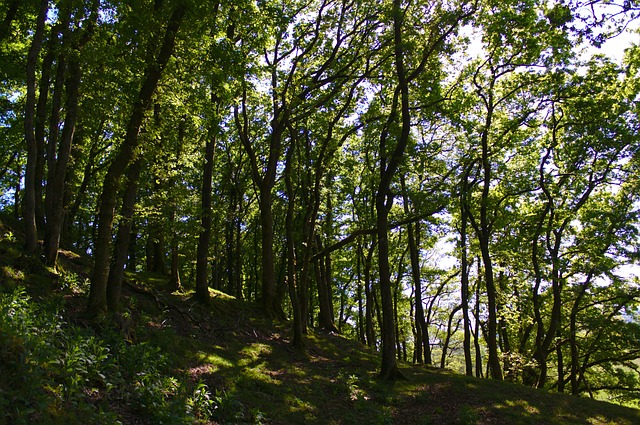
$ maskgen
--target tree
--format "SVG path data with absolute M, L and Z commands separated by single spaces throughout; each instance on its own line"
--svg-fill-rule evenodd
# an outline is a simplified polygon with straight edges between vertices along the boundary
M 165 29 L 160 43 L 160 35 L 153 36 L 148 47 L 150 52 L 157 52 L 157 56 L 152 54 L 147 58 L 146 67 L 139 93 L 131 112 L 124 138 L 107 172 L 103 186 L 98 215 L 98 231 L 95 242 L 94 258 L 95 262 L 91 279 L 91 285 L 88 303 L 87 312 L 92 315 L 97 314 L 106 307 L 106 290 L 108 277 L 112 227 L 120 180 L 127 166 L 135 156 L 139 140 L 139 134 L 144 118 L 145 113 L 151 106 L 153 96 L 163 71 L 172 55 L 174 49 L 176 36 L 187 9 L 186 4 L 178 2 L 167 21 Z
M 27 156 L 27 164 L 25 174 L 24 210 L 25 236 L 25 251 L 29 254 L 34 254 L 38 248 L 38 233 L 36 223 L 36 176 L 37 146 L 35 136 L 35 116 L 36 94 L 36 68 L 44 34 L 45 20 L 49 5 L 48 0 L 41 0 L 38 11 L 36 27 L 27 58 L 26 81 L 27 96 L 26 96 L 24 125 Z

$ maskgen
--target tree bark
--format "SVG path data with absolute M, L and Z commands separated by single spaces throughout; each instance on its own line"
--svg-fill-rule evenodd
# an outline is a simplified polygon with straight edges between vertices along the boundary
M 196 259 L 196 291 L 195 296 L 198 301 L 205 304 L 210 301 L 208 278 L 209 248 L 211 236 L 212 216 L 212 180 L 217 138 L 217 120 L 212 120 L 209 137 L 207 139 L 205 150 L 205 157 L 201 195 L 201 226 L 198 241 Z M 220 101 L 212 88 L 211 100 L 216 106 L 216 112 L 220 106 Z
M 358 306 L 357 331 L 358 335 L 358 340 L 364 345 L 366 345 L 365 326 L 363 291 L 362 259 L 363 255 L 362 249 L 362 245 L 360 241 L 358 241 L 357 248 L 357 259 L 356 266 L 357 288 L 356 295 Z
M 106 308 L 106 291 L 109 268 L 109 260 L 111 248 L 111 237 L 118 191 L 122 175 L 135 154 L 139 139 L 139 134 L 144 118 L 145 112 L 149 109 L 161 75 L 174 51 L 176 34 L 181 24 L 186 11 L 186 5 L 181 3 L 176 8 L 169 18 L 158 56 L 150 59 L 147 65 L 138 97 L 134 105 L 131 116 L 127 125 L 125 137 L 115 157 L 108 170 L 104 181 L 97 219 L 98 225 L 97 235 L 95 239 L 94 266 L 91 278 L 91 284 L 87 309 L 87 313 L 92 316 L 98 314 Z
M 446 365 L 446 359 L 448 354 L 450 341 L 452 334 L 456 331 L 452 331 L 452 325 L 455 314 L 463 307 L 459 304 L 450 312 L 448 320 L 446 337 L 443 344 L 441 357 L 440 364 L 440 368 L 444 369 Z M 460 321 L 458 321 L 458 325 L 456 326 L 456 330 L 459 325 Z
M 107 304 L 109 311 L 115 313 L 120 310 L 121 288 L 130 245 L 130 241 L 133 217 L 137 194 L 139 177 L 141 172 L 142 164 L 142 160 L 139 158 L 128 167 L 126 171 L 127 182 L 123 197 L 121 212 L 121 217 L 118 224 L 118 229 L 114 246 L 113 255 L 107 283 Z
M 469 312 L 469 267 L 467 253 L 467 231 L 468 221 L 466 201 L 468 175 L 465 174 L 462 181 L 460 199 L 460 243 L 459 247 L 461 259 L 461 305 L 463 313 L 463 328 L 464 332 L 463 347 L 465 362 L 465 374 L 468 376 L 473 376 L 473 360 L 471 354 L 471 324 Z
M 286 241 L 287 251 L 286 259 L 287 263 L 287 283 L 290 301 L 292 306 L 293 316 L 293 347 L 301 349 L 305 346 L 303 323 L 304 319 L 302 315 L 296 282 L 297 271 L 296 268 L 296 256 L 294 230 L 295 194 L 291 175 L 293 164 L 294 147 L 291 145 L 287 151 L 284 174 L 285 180 L 287 200 L 287 210 L 285 222 Z
M 414 287 L 416 340 L 414 345 L 416 352 L 414 358 L 417 363 L 427 362 L 427 354 L 430 350 L 427 326 L 424 313 L 424 308 L 423 304 L 419 254 L 419 246 L 420 236 L 419 221 L 415 225 L 415 231 L 413 224 L 408 224 L 407 228 L 408 232 L 408 243 L 410 255 L 412 279 Z M 406 188 L 404 176 L 401 176 L 401 185 L 403 193 L 403 201 L 405 214 L 409 215 L 409 199 Z
M 36 183 L 37 143 L 35 135 L 36 84 L 36 70 L 38 63 L 38 56 L 41 49 L 44 32 L 45 21 L 49 5 L 48 0 L 41 0 L 38 13 L 36 28 L 27 58 L 26 77 L 26 87 L 27 93 L 26 97 L 24 126 L 27 157 L 27 162 L 25 174 L 24 205 L 24 211 L 23 216 L 25 228 L 25 253 L 34 254 L 38 248 L 38 239 L 36 219 Z
M 274 240 L 273 199 L 272 191 L 276 181 L 277 167 L 281 149 L 284 126 L 286 120 L 285 111 L 274 103 L 274 112 L 271 124 L 271 133 L 269 143 L 269 151 L 263 173 L 261 173 L 256 152 L 253 147 L 248 134 L 248 120 L 246 108 L 246 87 L 242 99 L 242 118 L 237 105 L 234 109 L 234 117 L 241 141 L 249 158 L 252 179 L 258 190 L 258 195 L 260 211 L 261 237 L 262 243 L 261 250 L 262 256 L 261 263 L 262 267 L 261 274 L 262 287 L 261 302 L 264 313 L 270 318 L 283 317 L 282 308 L 276 295 L 275 262 L 273 244 Z
M 173 292 L 179 290 L 182 286 L 180 275 L 179 260 L 179 233 L 177 229 L 176 217 L 178 208 L 178 203 L 176 194 L 170 190 L 170 195 L 169 199 L 170 205 L 170 216 L 169 220 L 170 224 L 171 235 L 170 250 L 171 248 L 170 271 L 170 276 L 168 286 L 168 291 Z M 173 176 L 170 182 L 170 187 L 173 188 L 178 184 L 178 178 L 176 177 L 180 171 L 179 167 L 182 149 L 185 140 L 186 126 L 186 116 L 183 116 L 178 126 L 178 133 L 174 163 Z
M 335 324 L 334 319 L 332 299 L 332 292 L 330 282 L 330 266 L 326 263 L 330 261 L 329 256 L 316 260 L 315 265 L 317 271 L 316 276 L 317 290 L 318 294 L 319 320 L 318 324 L 320 328 L 330 332 L 339 332 Z M 316 235 L 316 243 L 319 251 L 322 249 L 322 244 L 319 235 Z
M 65 180 L 67 172 L 67 167 L 71 152 L 71 147 L 74 135 L 78 112 L 78 101 L 81 72 L 79 63 L 74 59 L 70 64 L 66 90 L 67 96 L 65 121 L 54 170 L 50 173 L 51 179 L 47 182 L 46 203 L 49 207 L 47 214 L 44 248 L 45 261 L 50 267 L 56 265 L 64 215 L 64 202 Z
M 373 240 L 367 254 L 364 264 L 364 281 L 366 305 L 365 311 L 366 327 L 366 342 L 369 348 L 373 349 L 377 349 L 377 342 L 374 325 L 374 301 L 371 275 L 373 254 L 374 254 L 377 241 Z

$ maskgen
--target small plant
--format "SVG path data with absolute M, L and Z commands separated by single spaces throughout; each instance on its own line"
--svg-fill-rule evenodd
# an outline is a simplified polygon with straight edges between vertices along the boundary
M 193 391 L 192 396 L 187 399 L 187 413 L 199 419 L 211 419 L 214 417 L 215 413 L 219 406 L 211 395 L 206 384 L 200 381 L 199 381 Z

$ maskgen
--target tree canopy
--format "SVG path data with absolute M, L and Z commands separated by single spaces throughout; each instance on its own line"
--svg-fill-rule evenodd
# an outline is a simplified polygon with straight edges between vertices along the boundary
M 640 181 L 640 47 L 630 44 L 619 62 L 602 53 L 636 27 L 640 6 L 636 1 L 351 0 L 211 1 L 171 0 L 7 0 L 0 7 L 0 207 L 19 219 L 25 235 L 24 254 L 37 257 L 55 270 L 59 248 L 81 251 L 94 259 L 86 315 L 117 314 L 127 305 L 119 289 L 130 274 L 145 271 L 167 277 L 167 291 L 192 290 L 197 301 L 208 304 L 211 288 L 259 305 L 269 320 L 291 320 L 293 346 L 303 350 L 309 327 L 347 335 L 382 353 L 381 378 L 403 378 L 398 361 L 434 364 L 464 373 L 590 396 L 602 391 L 617 397 L 638 399 L 640 346 L 638 257 Z

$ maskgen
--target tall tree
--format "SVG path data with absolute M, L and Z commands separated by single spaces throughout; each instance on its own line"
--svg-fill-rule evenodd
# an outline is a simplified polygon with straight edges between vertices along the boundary
M 95 242 L 94 258 L 95 262 L 91 278 L 91 284 L 87 312 L 92 315 L 97 314 L 106 307 L 106 292 L 111 246 L 111 236 L 118 192 L 121 178 L 127 166 L 134 157 L 139 140 L 140 129 L 144 120 L 145 112 L 151 107 L 153 96 L 163 71 L 173 53 L 177 33 L 187 10 L 187 5 L 181 2 L 177 2 L 165 24 L 164 32 L 152 37 L 148 47 L 149 51 L 157 54 L 149 54 L 142 82 L 126 128 L 126 134 L 107 172 L 103 186 L 98 215 L 98 231 Z
M 25 104 L 25 113 L 24 126 L 27 155 L 27 164 L 25 172 L 24 208 L 25 242 L 25 251 L 31 255 L 38 250 L 38 232 L 36 224 L 36 178 L 37 144 L 35 134 L 35 125 L 34 121 L 36 104 L 36 75 L 39 55 L 42 45 L 46 17 L 49 7 L 49 0 L 41 0 L 39 6 L 35 30 L 27 58 L 26 81 L 27 96 Z
M 44 253 L 47 264 L 52 266 L 56 265 L 63 225 L 65 209 L 64 201 L 66 177 L 68 173 L 68 167 L 78 116 L 80 89 L 82 74 L 81 55 L 84 47 L 92 38 L 97 24 L 99 4 L 98 0 L 93 0 L 88 11 L 80 10 L 88 15 L 83 19 L 76 16 L 76 22 L 68 22 L 78 29 L 72 33 L 68 32 L 64 35 L 71 38 L 66 83 L 65 119 L 59 145 L 56 154 L 52 155 L 55 145 L 50 147 L 48 160 L 50 177 L 47 183 L 46 200 L 47 209 L 46 220 L 46 229 L 44 243 Z
M 447 5 L 438 5 L 443 9 L 433 8 L 433 15 L 426 17 L 426 22 L 407 22 L 413 7 L 421 8 L 420 4 L 406 4 L 400 0 L 394 0 L 391 12 L 393 21 L 390 27 L 393 35 L 393 52 L 394 80 L 393 99 L 388 118 L 380 134 L 380 155 L 379 168 L 380 178 L 375 197 L 377 234 L 378 238 L 378 262 L 383 319 L 382 330 L 383 335 L 382 362 L 380 376 L 384 379 L 395 379 L 400 376 L 395 355 L 395 339 L 389 261 L 388 216 L 394 201 L 394 196 L 391 190 L 391 183 L 403 159 L 405 148 L 409 142 L 411 131 L 410 87 L 425 71 L 428 66 L 437 67 L 437 55 L 449 36 L 456 31 L 460 23 L 471 14 L 472 7 L 466 3 Z M 424 45 L 417 44 L 418 52 L 413 69 L 407 69 L 407 63 L 413 63 L 408 58 L 408 44 L 405 40 L 407 28 L 417 24 L 428 31 Z M 390 141 L 395 137 L 395 145 L 391 148 Z

